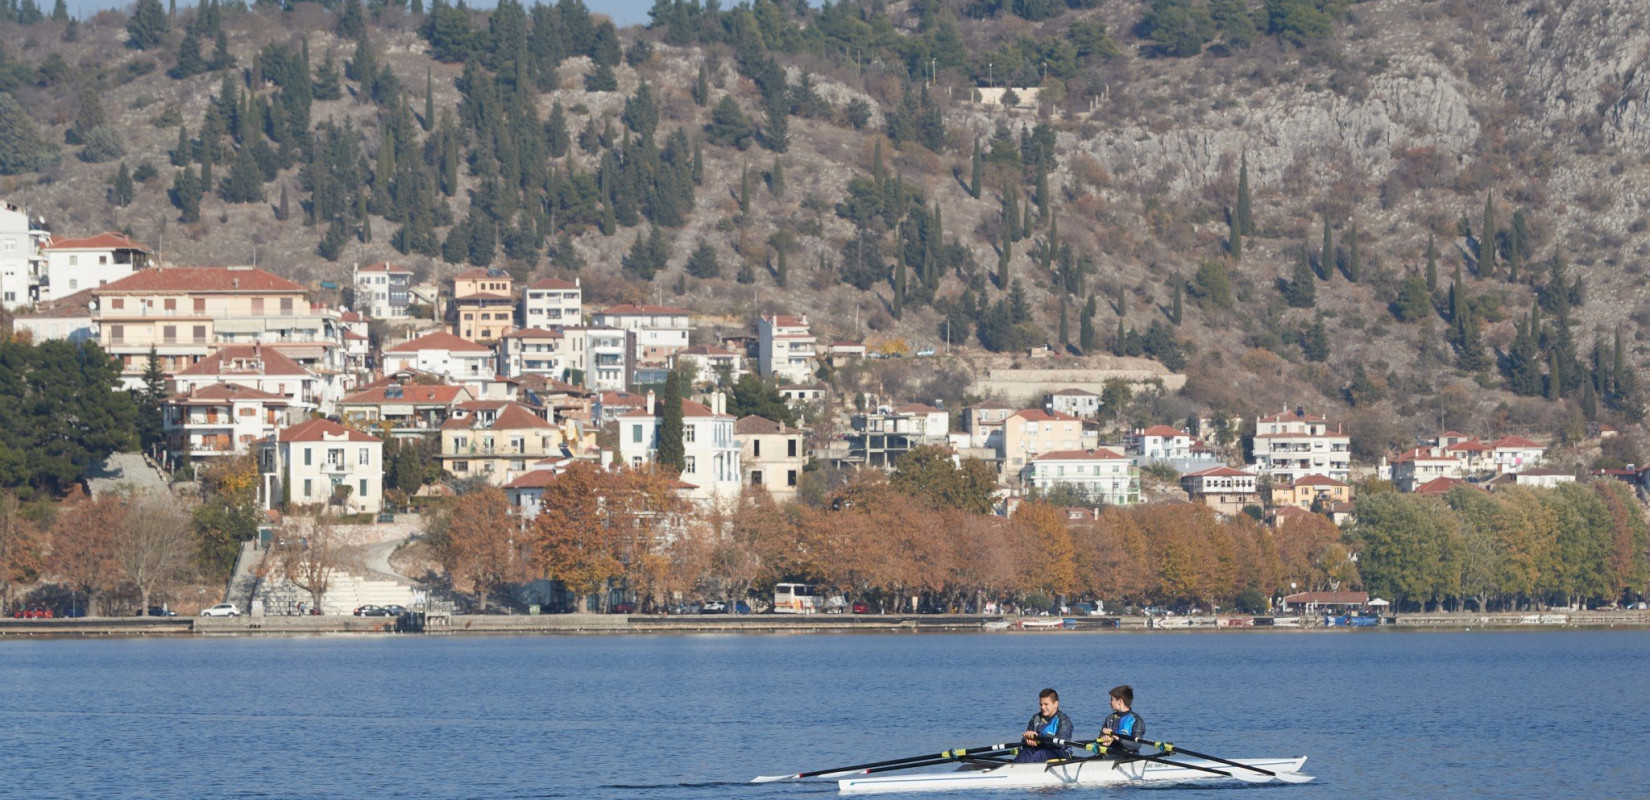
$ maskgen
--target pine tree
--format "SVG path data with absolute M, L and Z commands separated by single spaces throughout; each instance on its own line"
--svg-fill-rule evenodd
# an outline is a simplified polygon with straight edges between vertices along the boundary
M 1429 232 L 1428 244 L 1426 254 L 1426 268 L 1425 277 L 1427 289 L 1429 293 L 1437 291 L 1438 278 L 1437 271 L 1437 254 L 1434 235 Z
M 1478 322 L 1467 308 L 1463 306 L 1463 319 L 1461 341 L 1457 354 L 1457 368 L 1472 373 L 1482 372 L 1490 367 L 1492 363 L 1481 340 Z
M 1317 277 L 1312 270 L 1307 252 L 1303 249 L 1299 255 L 1290 280 L 1285 284 L 1285 300 L 1290 307 L 1299 308 L 1312 308 L 1315 304 L 1315 285 Z
M 264 197 L 262 172 L 249 148 L 242 148 L 231 165 L 229 172 L 218 188 L 219 195 L 226 203 L 244 203 L 261 202 Z
M 83 86 L 79 95 L 79 103 L 76 117 L 65 135 L 65 140 L 70 144 L 85 144 L 94 129 L 107 124 L 107 118 L 103 109 L 98 91 L 94 85 L 88 83 Z
M 65 0 L 55 0 L 51 16 L 51 20 L 62 23 L 69 23 L 70 17 Z
M 1300 336 L 1300 343 L 1304 359 L 1309 362 L 1321 363 L 1327 361 L 1330 351 L 1330 341 L 1326 331 L 1322 314 L 1320 313 L 1314 317 L 1313 322 L 1304 329 Z
M 186 223 L 198 223 L 200 216 L 200 203 L 203 190 L 198 175 L 191 169 L 185 167 L 175 174 L 170 194 L 173 203 L 180 211 L 179 221 Z
M 686 463 L 684 435 L 682 374 L 677 370 L 672 370 L 667 377 L 661 402 L 661 417 L 657 463 L 679 475 L 685 469 Z
M 128 34 L 127 46 L 142 50 L 154 49 L 162 44 L 170 26 L 166 12 L 161 6 L 158 0 L 138 0 L 134 11 L 126 26 Z
M 971 166 L 971 175 L 969 187 L 969 192 L 973 198 L 979 199 L 981 195 L 981 188 L 983 181 L 983 155 L 980 140 L 975 138 Z
M 1497 230 L 1493 200 L 1493 193 L 1489 193 L 1486 197 L 1479 237 L 1479 267 L 1478 274 L 1482 277 L 1493 277 L 1496 273 L 1496 248 Z
M 1318 271 L 1321 278 L 1326 281 L 1332 279 L 1334 273 L 1337 268 L 1332 231 L 1327 214 L 1323 217 L 1322 226 L 1322 244 Z
M 661 232 L 657 226 L 651 226 L 648 234 L 644 235 L 639 232 L 630 251 L 621 261 L 621 265 L 627 274 L 639 280 L 651 281 L 656 273 L 664 269 L 668 258 L 668 249 Z
M 720 277 L 721 269 L 715 248 L 704 240 L 700 239 L 695 249 L 690 256 L 685 268 L 687 274 L 700 279 L 710 279 Z
M 156 348 L 152 344 L 142 376 L 142 386 L 135 392 L 138 412 L 137 427 L 141 446 L 147 451 L 163 440 L 163 402 L 167 395 L 167 376 L 161 365 Z
M 1534 321 L 1533 317 L 1518 322 L 1515 337 L 1507 353 L 1507 373 L 1509 390 L 1520 396 L 1534 396 L 1542 393 L 1541 359 L 1537 332 L 1532 328 Z
M 131 203 L 135 195 L 135 186 L 126 164 L 123 160 L 119 166 L 112 183 L 109 196 L 112 204 L 118 207 L 123 207 Z

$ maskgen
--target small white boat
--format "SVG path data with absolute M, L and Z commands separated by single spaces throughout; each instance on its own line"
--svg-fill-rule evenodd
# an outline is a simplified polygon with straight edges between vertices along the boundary
M 1036 629 L 1074 629 L 1076 625 L 1075 620 L 1067 618 L 1045 618 L 1041 619 L 1022 619 L 1019 623 L 1020 627 L 1027 630 Z
M 1180 783 L 1240 780 L 1210 772 L 1155 761 L 1092 759 L 1050 765 L 1041 763 L 1009 764 L 982 769 L 967 766 L 948 772 L 846 778 L 838 781 L 841 794 L 860 794 L 991 789 L 1024 789 L 1103 786 L 1137 782 Z M 1276 773 L 1292 775 L 1299 772 L 1307 758 L 1302 757 L 1237 759 L 1239 763 Z M 1183 764 L 1229 772 L 1240 769 L 1209 760 L 1176 757 Z M 1246 783 L 1267 780 L 1264 774 L 1244 770 Z
M 1007 630 L 1010 626 L 1010 622 L 1005 619 L 997 619 L 981 622 L 981 628 L 988 630 Z

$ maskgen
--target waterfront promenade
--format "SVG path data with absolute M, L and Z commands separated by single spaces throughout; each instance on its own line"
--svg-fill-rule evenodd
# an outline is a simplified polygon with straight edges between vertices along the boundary
M 423 633 L 437 635 L 535 634 L 730 633 L 949 632 L 978 631 L 984 622 L 1006 620 L 1010 625 L 1002 633 L 1058 635 L 1072 629 L 1020 628 L 1018 617 L 964 615 L 674 615 L 549 614 L 545 615 L 463 615 L 431 618 Z M 329 615 L 219 618 L 91 618 L 31 620 L 0 619 L 0 638 L 34 637 L 229 636 L 395 633 L 396 621 L 390 618 Z M 1521 629 L 1650 627 L 1650 612 L 1631 610 L 1570 611 L 1556 610 L 1547 612 L 1406 614 L 1393 617 L 1379 629 Z M 1341 631 L 1345 628 L 1324 628 L 1321 618 L 1300 618 L 1298 625 L 1278 626 L 1255 625 L 1255 617 L 1184 617 L 1178 626 L 1161 628 L 1148 626 L 1146 617 L 1072 617 L 1074 630 L 1241 632 L 1247 630 Z

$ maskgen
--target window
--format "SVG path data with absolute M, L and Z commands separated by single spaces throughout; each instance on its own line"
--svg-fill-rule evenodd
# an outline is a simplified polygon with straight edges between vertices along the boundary
M 364 498 L 369 495 L 368 488 L 368 481 L 364 478 L 359 480 L 358 496 Z
M 69 266 L 78 266 L 78 255 L 69 255 Z
M 761 447 L 761 439 L 757 439 L 753 441 L 753 458 L 762 458 Z
M 124 310 L 124 298 L 114 298 L 110 300 L 110 308 L 113 310 Z
M 205 313 L 206 307 L 206 302 L 204 298 L 193 298 L 193 309 L 195 313 L 200 314 Z
M 280 298 L 280 309 L 282 315 L 290 315 L 293 313 L 294 303 L 292 298 Z
M 687 456 L 685 460 L 685 472 L 692 474 L 697 474 L 696 465 L 696 458 L 693 456 Z
M 75 279 L 70 279 L 68 288 L 71 290 L 77 289 L 78 281 Z
M 312 480 L 307 478 L 303 482 L 303 496 L 307 499 L 312 496 Z
M 163 326 L 163 342 L 169 344 L 176 343 L 177 335 L 177 327 L 172 325 Z
M 795 488 L 797 485 L 797 472 L 794 470 L 787 470 L 787 486 Z
M 686 443 L 692 443 L 696 441 L 696 426 L 692 425 L 685 425 L 683 432 L 683 441 Z
M 260 297 L 251 298 L 251 310 L 254 315 L 262 315 L 264 312 L 264 298 Z
M 241 407 L 237 412 L 237 416 L 246 417 L 255 417 L 257 414 L 257 409 L 253 407 Z
M 787 439 L 787 456 L 793 458 L 797 456 L 797 450 L 798 442 L 795 438 Z
M 643 443 L 643 426 L 639 424 L 632 426 L 633 437 L 632 439 L 633 443 Z
M 307 447 L 303 449 L 304 455 L 304 466 L 312 466 L 312 449 Z
M 109 327 L 110 335 L 110 339 L 111 343 L 116 345 L 123 344 L 124 340 L 124 330 L 122 325 L 112 325 Z
M 166 298 L 163 302 L 164 309 L 168 311 L 175 311 L 177 308 L 177 302 L 176 298 Z
M 759 486 L 763 483 L 761 470 L 753 470 L 750 475 L 750 485 L 755 486 Z
M 358 456 L 358 464 L 364 466 L 370 465 L 370 448 L 363 447 L 359 449 Z
M 452 470 L 455 472 L 468 472 L 468 461 L 455 461 L 452 465 Z

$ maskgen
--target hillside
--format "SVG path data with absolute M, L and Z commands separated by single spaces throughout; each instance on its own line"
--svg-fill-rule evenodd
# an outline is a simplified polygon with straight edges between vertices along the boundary
M 900 337 L 917 346 L 967 328 L 966 350 L 1005 349 L 1066 336 L 1079 350 L 1084 306 L 1094 306 L 1089 349 L 1155 356 L 1190 375 L 1184 394 L 1135 410 L 1136 416 L 1180 419 L 1197 410 L 1243 415 L 1304 403 L 1350 421 L 1364 459 L 1438 427 L 1581 438 L 1586 418 L 1636 423 L 1645 407 L 1638 376 L 1650 330 L 1643 276 L 1650 221 L 1636 190 L 1650 171 L 1650 79 L 1645 73 L 1650 8 L 1624 0 L 1373 0 L 1155 0 L 859 3 L 803 12 L 765 2 L 724 12 L 661 2 L 658 26 L 614 31 L 576 3 L 482 14 L 444 7 L 265 5 L 181 11 L 145 50 L 131 46 L 127 15 L 0 24 L 0 81 L 57 151 L 49 164 L 0 178 L 0 196 L 29 206 L 66 234 L 124 228 L 177 264 L 251 262 L 303 281 L 343 280 L 352 264 L 394 259 L 436 279 L 475 262 L 524 274 L 581 275 L 591 303 L 644 298 L 744 320 L 766 311 L 812 314 L 825 337 Z M 206 191 L 195 222 L 171 200 L 180 124 L 194 138 L 183 171 L 200 175 L 208 150 L 214 184 L 241 167 L 259 174 L 263 202 L 232 203 Z M 307 44 L 305 78 L 340 70 L 340 97 L 305 103 L 311 127 L 295 134 L 274 121 L 298 90 L 289 73 Z M 88 164 L 80 159 L 91 97 L 124 145 L 125 156 Z M 1041 86 L 1038 108 L 975 104 L 970 86 Z M 119 164 L 156 168 L 122 207 L 108 197 Z M 955 392 L 946 360 L 938 377 L 895 376 L 909 391 Z M 715 253 L 718 277 L 685 274 L 701 240 Z M 236 66 L 213 71 L 216 46 L 218 29 Z M 550 116 L 559 103 L 569 141 L 561 154 Z M 1230 240 L 1245 207 L 1251 222 L 1237 249 Z M 1002 282 L 1000 243 L 1017 229 Z M 665 252 L 634 245 L 653 230 Z M 889 381 L 861 374 L 861 387 L 887 388 Z

